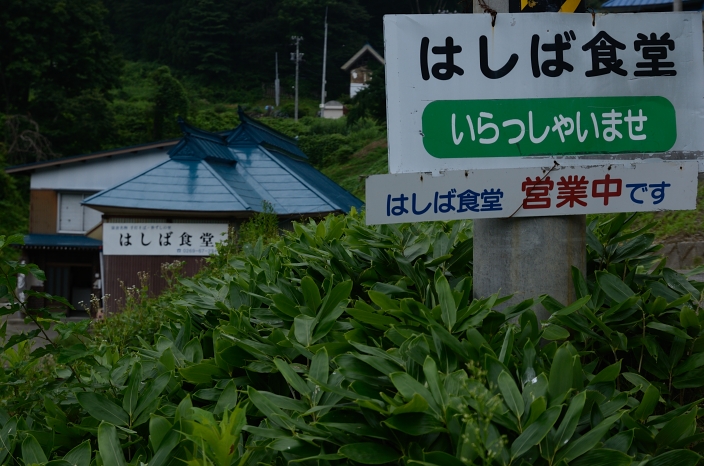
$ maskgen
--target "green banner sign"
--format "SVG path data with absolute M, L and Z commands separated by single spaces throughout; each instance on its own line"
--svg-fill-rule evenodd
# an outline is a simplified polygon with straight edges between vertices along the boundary
M 641 96 L 637 97 L 606 97 L 533 99 L 433 101 L 425 107 L 422 118 L 423 143 L 427 152 L 437 158 L 471 158 L 543 155 L 561 155 L 665 152 L 672 148 L 677 138 L 675 109 L 670 101 L 662 97 Z

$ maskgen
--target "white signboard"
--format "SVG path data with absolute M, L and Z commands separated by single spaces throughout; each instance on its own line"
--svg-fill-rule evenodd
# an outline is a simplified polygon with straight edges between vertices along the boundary
M 366 183 L 367 202 L 366 207 L 366 224 L 383 224 L 443 220 L 570 215 L 601 213 L 696 209 L 697 173 L 695 161 L 681 161 L 564 167 L 558 164 L 542 168 L 489 169 L 445 172 L 442 176 L 433 177 L 431 173 L 376 175 L 368 177 Z
M 163 255 L 176 256 L 206 256 L 217 253 L 215 244 L 225 239 L 228 231 L 228 224 L 215 224 L 205 223 L 201 224 L 189 223 L 103 223 L 103 255 L 140 255 L 159 256 Z
M 596 159 L 616 161 L 658 158 L 670 160 L 698 159 L 704 149 L 704 66 L 702 56 L 702 20 L 700 12 L 590 15 L 586 14 L 499 14 L 493 28 L 490 14 L 384 16 L 390 173 L 412 173 L 491 168 L 539 167 L 549 165 L 552 159 L 571 165 L 593 165 Z

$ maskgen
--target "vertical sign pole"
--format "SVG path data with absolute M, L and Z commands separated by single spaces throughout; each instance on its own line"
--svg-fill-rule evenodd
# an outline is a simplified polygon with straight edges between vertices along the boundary
M 504 306 L 515 304 L 529 298 L 534 298 L 546 293 L 566 305 L 576 300 L 572 279 L 571 269 L 573 265 L 585 274 L 586 264 L 586 215 L 497 219 L 474 219 L 474 259 L 473 270 L 474 296 L 478 298 L 485 297 L 497 292 L 501 295 L 515 295 Z M 489 7 L 501 13 L 509 12 L 509 0 L 490 0 Z M 551 314 L 540 305 L 535 311 L 539 320 L 546 320 Z M 478 1 L 473 0 L 474 13 L 484 14 L 484 10 Z M 492 20 L 487 13 L 487 22 Z
M 275 106 L 278 108 L 280 105 L 280 83 L 278 73 L 278 52 L 276 52 L 275 55 Z
M 325 92 L 326 84 L 326 67 L 327 45 L 327 36 L 328 32 L 327 15 L 328 10 L 326 6 L 324 29 L 324 45 L 323 58 L 322 81 L 321 99 L 320 110 L 320 117 L 324 118 L 325 103 L 326 91 Z

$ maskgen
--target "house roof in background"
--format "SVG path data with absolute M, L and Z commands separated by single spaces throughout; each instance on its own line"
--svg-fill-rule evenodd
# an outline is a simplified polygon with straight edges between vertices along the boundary
M 110 157 L 114 157 L 151 150 L 160 149 L 167 149 L 176 145 L 182 139 L 171 139 L 148 143 L 91 153 L 64 157 L 50 160 L 12 166 L 5 169 L 6 173 L 11 174 L 19 173 L 56 166 Z
M 234 146 L 261 145 L 265 147 L 274 148 L 286 152 L 291 155 L 307 159 L 307 157 L 298 146 L 297 141 L 274 129 L 261 123 L 246 115 L 240 106 L 238 113 L 240 121 L 240 125 L 227 134 L 227 141 L 230 146 Z
M 608 0 L 599 8 L 605 10 L 617 10 L 621 12 L 629 12 L 648 11 L 673 5 L 673 0 Z M 690 11 L 702 10 L 702 0 L 683 0 L 683 9 Z
M 350 71 L 355 63 L 365 54 L 368 53 L 384 66 L 385 62 L 384 58 L 368 44 L 365 44 L 358 52 L 343 65 L 342 65 L 341 69 L 345 71 Z
M 24 245 L 20 246 L 24 249 L 59 249 L 66 250 L 89 249 L 99 249 L 102 245 L 102 241 L 98 240 L 82 235 L 54 234 L 29 234 L 24 236 Z
M 242 114 L 240 126 L 223 136 L 196 128 L 180 121 L 184 136 L 170 152 L 168 160 L 116 186 L 100 192 L 86 199 L 82 204 L 105 212 L 128 211 L 216 213 L 250 214 L 263 211 L 265 202 L 270 204 L 277 215 L 294 217 L 299 215 L 322 214 L 333 212 L 349 212 L 352 207 L 361 208 L 363 203 L 310 165 L 304 153 L 298 148 L 296 141 Z

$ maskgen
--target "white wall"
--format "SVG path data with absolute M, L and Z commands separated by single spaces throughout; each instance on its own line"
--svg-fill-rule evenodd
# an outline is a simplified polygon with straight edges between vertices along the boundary
M 368 85 L 369 84 L 361 83 L 350 83 L 350 98 L 354 97 L 359 91 L 367 87 Z
M 31 189 L 74 190 L 79 191 L 101 191 L 123 182 L 168 159 L 167 150 L 155 150 L 132 154 L 115 156 L 45 168 L 32 173 L 30 185 Z

